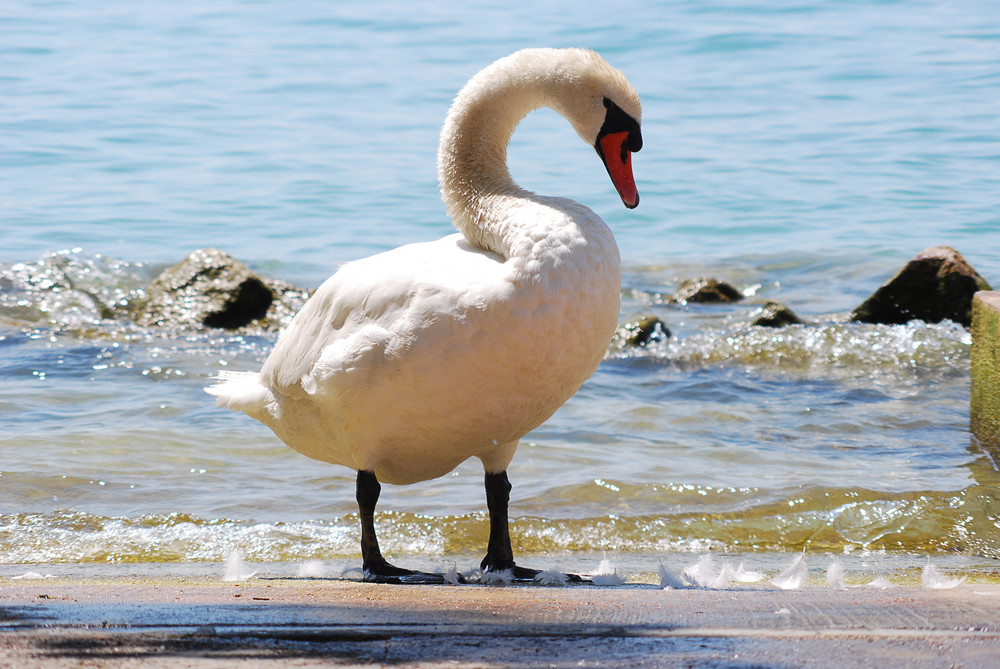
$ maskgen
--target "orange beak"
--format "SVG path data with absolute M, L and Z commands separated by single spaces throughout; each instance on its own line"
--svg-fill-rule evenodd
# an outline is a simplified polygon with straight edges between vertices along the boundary
M 639 202 L 639 196 L 632 172 L 630 147 L 634 140 L 630 142 L 630 134 L 627 130 L 605 134 L 599 137 L 595 147 L 605 166 L 613 183 L 625 206 L 631 209 L 636 207 Z

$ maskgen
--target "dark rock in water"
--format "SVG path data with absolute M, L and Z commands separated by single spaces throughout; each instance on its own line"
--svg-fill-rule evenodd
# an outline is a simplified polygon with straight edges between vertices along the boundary
M 721 282 L 713 278 L 698 278 L 684 281 L 673 297 L 675 301 L 685 303 L 730 303 L 740 301 L 743 297 L 742 293 L 728 283 Z
M 250 325 L 267 330 L 277 329 L 295 314 L 309 296 L 309 292 L 280 281 L 263 279 L 255 275 L 242 263 L 225 253 L 213 248 L 196 250 L 179 264 L 164 271 L 154 280 L 148 291 L 148 299 L 136 309 L 135 318 L 140 325 L 183 326 L 202 326 L 215 328 L 236 329 Z
M 761 308 L 758 314 L 754 317 L 750 323 L 751 326 L 773 327 L 775 328 L 804 323 L 794 312 L 780 302 L 772 301 L 768 301 Z
M 671 333 L 664 322 L 656 316 L 647 315 L 634 322 L 626 323 L 620 326 L 615 336 L 615 340 L 623 346 L 632 346 L 645 347 L 649 342 L 663 341 L 670 337 Z
M 852 313 L 851 320 L 859 322 L 890 324 L 904 324 L 914 319 L 934 323 L 947 319 L 968 327 L 971 321 L 971 308 L 973 296 L 977 291 L 990 289 L 988 284 L 955 249 L 945 246 L 938 246 L 923 251 L 906 264 L 900 272 L 881 287 Z

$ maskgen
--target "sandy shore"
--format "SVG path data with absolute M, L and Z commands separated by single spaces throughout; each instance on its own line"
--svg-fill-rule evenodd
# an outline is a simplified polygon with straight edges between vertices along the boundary
M 128 578 L 5 580 L 0 585 L 0 667 L 117 667 L 316 666 L 476 666 L 633 667 L 651 666 L 994 667 L 1000 663 L 1000 584 L 965 584 L 946 591 L 907 586 L 884 589 L 809 587 L 792 591 L 745 587 L 729 590 L 663 590 L 651 585 L 596 587 L 379 586 L 331 579 L 256 579 L 236 584 L 205 578 Z

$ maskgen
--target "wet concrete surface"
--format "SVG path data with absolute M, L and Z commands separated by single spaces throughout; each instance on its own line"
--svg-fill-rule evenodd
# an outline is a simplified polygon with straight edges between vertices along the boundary
M 946 591 L 909 587 L 836 589 L 810 586 L 795 591 L 744 587 L 728 590 L 665 590 L 649 585 L 594 587 L 385 586 L 326 579 L 256 579 L 238 584 L 202 579 L 60 579 L 0 583 L 0 666 L 53 667 L 391 666 L 396 667 L 872 667 L 1000 667 L 1000 585 L 968 583 Z

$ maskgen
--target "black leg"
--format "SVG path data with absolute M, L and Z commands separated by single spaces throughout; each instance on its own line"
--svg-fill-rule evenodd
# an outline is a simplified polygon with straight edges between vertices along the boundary
M 490 532 L 487 553 L 480 566 L 486 572 L 497 572 L 510 570 L 515 581 L 533 581 L 540 571 L 517 566 L 514 561 L 509 531 L 508 509 L 511 486 L 506 471 L 495 474 L 485 473 L 485 483 L 487 502 L 490 518 Z M 570 582 L 582 582 L 582 578 L 575 574 L 565 574 Z
M 359 471 L 357 477 L 356 494 L 361 524 L 361 544 L 363 560 L 363 572 L 365 581 L 381 583 L 392 583 L 429 584 L 444 583 L 445 579 L 442 575 L 414 571 L 396 567 L 388 563 L 381 554 L 374 526 L 374 511 L 381 491 L 381 487 L 374 473 L 370 471 Z
M 515 567 L 509 533 L 508 507 L 511 487 L 506 471 L 504 471 L 497 474 L 485 474 L 486 497 L 490 520 L 490 530 L 487 554 L 480 565 L 484 571 L 499 571 Z

